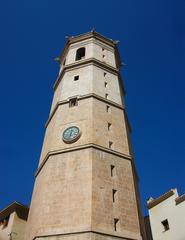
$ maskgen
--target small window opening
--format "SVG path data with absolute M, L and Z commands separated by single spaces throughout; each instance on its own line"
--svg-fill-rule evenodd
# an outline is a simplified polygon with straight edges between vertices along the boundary
M 164 230 L 165 231 L 169 230 L 169 224 L 167 219 L 166 219 L 161 222 L 163 226 Z
M 105 73 L 104 71 L 104 78 L 107 74 L 106 71 Z
M 107 86 L 107 82 L 104 82 L 105 89 Z
M 63 63 L 64 66 L 66 63 L 66 58 Z
M 81 60 L 85 58 L 85 47 L 81 47 L 83 48 L 79 48 L 76 52 L 76 58 L 75 59 L 76 61 Z
M 110 110 L 110 106 L 108 104 L 106 107 L 106 110 L 109 114 Z
M 102 48 L 102 51 L 105 51 L 105 48 Z
M 117 190 L 113 189 L 112 190 L 112 199 L 114 203 L 115 201 L 115 197 Z
M 108 122 L 108 131 L 110 131 L 111 127 L 112 124 Z
M 105 58 L 105 55 L 103 53 L 102 58 Z
M 78 101 L 77 98 L 73 98 L 69 100 L 69 107 L 73 107 L 78 105 Z
M 112 141 L 109 141 L 109 147 L 111 150 L 113 143 Z
M 115 166 L 113 165 L 110 166 L 111 170 L 111 176 L 112 178 L 115 174 Z
M 117 231 L 119 220 L 120 219 L 114 218 L 114 230 Z
M 80 80 L 79 79 L 79 75 L 75 76 L 74 77 L 74 81 Z
M 105 97 L 107 100 L 108 98 L 108 94 L 106 92 Z

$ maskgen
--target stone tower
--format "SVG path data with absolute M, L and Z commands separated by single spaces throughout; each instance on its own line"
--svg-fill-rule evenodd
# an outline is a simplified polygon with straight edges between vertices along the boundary
M 130 129 L 124 105 L 124 90 L 119 72 L 121 64 L 116 42 L 101 35 L 94 31 L 74 37 L 69 37 L 60 58 L 61 65 L 59 74 L 54 86 L 54 96 L 49 117 L 47 122 L 44 141 L 39 164 L 36 174 L 35 184 L 31 203 L 26 236 L 25 240 L 65 240 L 92 240 L 126 239 L 135 240 L 143 239 L 142 226 L 137 185 L 137 179 L 129 139 Z

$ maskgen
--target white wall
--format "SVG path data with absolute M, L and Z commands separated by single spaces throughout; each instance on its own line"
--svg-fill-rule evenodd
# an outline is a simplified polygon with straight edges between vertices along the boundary
M 151 226 L 153 238 L 153 240 L 185 240 L 185 201 L 180 203 L 176 205 L 176 201 L 175 200 L 178 196 L 177 190 L 175 188 L 174 193 L 174 195 L 173 195 L 157 205 L 149 209 L 149 215 Z M 161 222 L 166 219 L 167 219 L 169 224 L 169 230 L 165 231 L 163 226 Z

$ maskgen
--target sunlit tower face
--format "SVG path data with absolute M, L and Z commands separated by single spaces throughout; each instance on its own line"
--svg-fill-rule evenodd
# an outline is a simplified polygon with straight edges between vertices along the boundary
M 26 240 L 41 239 L 60 239 L 68 238 L 73 239 L 80 238 L 87 239 L 95 238 L 108 239 L 117 238 L 138 240 L 142 238 L 142 227 L 137 186 L 137 180 L 129 139 L 130 129 L 124 105 L 124 90 L 119 71 L 121 63 L 115 42 L 93 31 L 85 34 L 69 38 L 60 57 L 61 66 L 58 77 L 54 85 L 54 95 L 49 117 L 46 123 L 46 130 L 39 165 L 37 170 L 26 235 Z

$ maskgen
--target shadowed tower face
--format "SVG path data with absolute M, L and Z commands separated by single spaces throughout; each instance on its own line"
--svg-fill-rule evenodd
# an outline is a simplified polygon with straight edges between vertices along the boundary
M 130 130 L 125 110 L 123 85 L 119 74 L 120 60 L 116 45 L 113 41 L 93 31 L 85 34 L 69 38 L 60 57 L 61 68 L 54 86 L 54 95 L 50 113 L 46 126 L 45 136 L 35 182 L 28 221 L 27 231 L 25 240 L 42 239 L 46 240 L 55 239 L 59 240 L 94 239 L 142 239 L 141 234 L 140 212 L 137 185 L 137 177 L 135 176 L 134 165 L 130 148 L 129 135 Z

